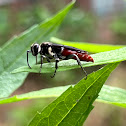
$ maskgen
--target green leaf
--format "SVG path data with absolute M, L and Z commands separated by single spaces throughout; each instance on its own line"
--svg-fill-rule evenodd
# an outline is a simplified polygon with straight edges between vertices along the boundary
M 125 45 L 117 45 L 103 44 L 99 44 L 93 43 L 95 44 L 83 42 L 72 42 L 63 40 L 53 37 L 51 37 L 51 41 L 54 43 L 66 45 L 78 48 L 84 50 L 88 51 L 89 52 L 95 53 L 107 51 L 118 49 L 124 47 L 126 47 Z
M 66 90 L 71 86 L 69 85 L 67 86 L 62 86 L 58 87 L 48 88 L 36 91 L 34 91 L 27 93 L 19 95 L 17 95 L 7 98 L 0 99 L 0 104 L 3 104 L 15 102 L 29 99 L 42 98 L 59 97 L 57 96 L 59 96 Z
M 99 96 L 97 100 L 99 102 L 101 102 L 111 104 L 122 107 L 126 108 L 126 90 L 115 87 L 111 87 L 111 86 L 104 85 L 104 86 L 99 94 Z
M 118 62 L 126 60 L 126 47 L 124 47 L 119 49 L 103 52 L 91 55 L 93 57 L 94 61 L 94 63 L 90 62 L 86 62 L 82 61 L 81 63 L 83 67 L 87 67 L 92 66 L 105 64 L 110 63 Z M 64 71 L 72 69 L 79 68 L 80 66 L 78 65 L 76 60 L 71 59 L 71 60 L 60 61 L 58 64 L 58 66 L 59 66 L 57 71 Z M 13 73 L 22 72 L 30 72 L 39 73 L 40 69 L 40 65 L 35 65 L 31 67 L 33 68 L 31 69 L 30 69 L 26 66 L 21 67 L 14 70 Z M 43 64 L 43 67 L 41 72 L 44 73 L 49 73 L 54 72 L 55 68 L 55 64 L 53 63 L 47 63 Z
M 6 97 L 8 96 L 22 84 L 27 75 L 27 73 L 23 73 L 11 74 L 10 72 L 14 69 L 21 66 L 26 65 L 26 52 L 30 47 L 31 44 L 37 41 L 39 43 L 44 41 L 48 41 L 52 35 L 54 35 L 65 16 L 72 7 L 74 5 L 75 1 L 72 1 L 72 2 L 56 15 L 53 17 L 49 19 L 38 25 L 36 25 L 26 31 L 20 35 L 12 39 L 7 43 L 0 49 L 0 97 Z M 34 64 L 34 60 L 31 60 L 30 63 L 33 64 Z
M 64 91 L 68 89 L 71 85 L 66 85 L 68 86 L 63 86 L 50 88 L 44 89 L 38 91 L 34 91 L 27 93 L 19 95 L 16 95 L 8 98 L 0 99 L 0 104 L 5 104 L 19 101 L 31 99 L 42 98 L 59 97 Z M 126 108 L 126 90 L 119 88 L 106 85 L 103 85 L 103 86 L 99 94 L 99 96 L 96 100 L 96 101 L 104 103 L 112 104 L 118 106 Z M 72 86 L 74 86 L 73 84 Z
M 112 63 L 114 64 L 110 64 L 101 69 L 96 72 L 91 73 L 88 77 L 87 80 L 83 79 L 74 86 L 75 87 L 70 86 L 64 93 L 53 102 L 44 109 L 41 113 L 37 113 L 33 119 L 30 123 L 29 126 L 46 126 L 44 125 L 54 126 L 59 125 L 64 126 L 68 125 L 67 126 L 73 125 L 74 126 L 80 126 L 84 121 L 87 117 L 89 113 L 93 107 L 92 104 L 97 97 L 102 87 L 109 75 L 116 67 L 119 63 Z

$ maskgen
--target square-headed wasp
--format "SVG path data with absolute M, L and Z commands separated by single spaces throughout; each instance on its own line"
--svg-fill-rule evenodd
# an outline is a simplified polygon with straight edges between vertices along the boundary
M 94 62 L 93 58 L 89 55 L 88 54 L 86 51 L 80 50 L 80 49 L 69 46 L 57 44 L 54 44 L 50 42 L 45 42 L 41 44 L 40 45 L 36 43 L 32 44 L 31 46 L 31 50 L 28 50 L 27 53 L 27 63 L 29 67 L 30 68 L 31 68 L 28 61 L 28 53 L 32 53 L 33 56 L 36 56 L 36 65 L 37 63 L 37 56 L 39 53 L 41 57 L 41 61 L 40 72 L 41 72 L 43 62 L 43 58 L 46 58 L 49 63 L 50 61 L 50 59 L 54 58 L 55 60 L 55 69 L 54 73 L 52 77 L 54 77 L 56 73 L 56 71 L 58 67 L 58 63 L 60 60 L 64 60 L 73 59 L 77 60 L 78 66 L 79 64 L 81 68 L 86 75 L 86 79 L 87 78 L 87 74 L 83 67 L 82 66 L 80 61 Z

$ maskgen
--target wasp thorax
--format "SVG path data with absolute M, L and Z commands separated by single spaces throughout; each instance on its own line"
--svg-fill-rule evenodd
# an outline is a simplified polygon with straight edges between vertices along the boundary
M 41 51 L 41 48 L 39 44 L 36 43 L 32 45 L 31 48 L 32 55 L 35 56 Z
M 50 42 L 46 42 L 42 43 L 42 45 L 52 45 L 52 43 Z

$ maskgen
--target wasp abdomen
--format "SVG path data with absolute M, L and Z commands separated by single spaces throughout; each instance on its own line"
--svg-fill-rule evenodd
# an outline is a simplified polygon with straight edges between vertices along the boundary
M 94 62 L 93 58 L 89 55 L 88 54 L 78 53 L 77 55 L 81 61 Z
M 72 54 L 76 54 L 80 60 L 81 61 L 94 62 L 93 58 L 85 52 L 80 52 L 78 53 L 77 51 L 67 50 L 69 49 L 64 49 L 62 53 L 62 56 L 68 56 Z M 72 56 L 72 59 L 76 59 L 75 55 L 73 58 Z

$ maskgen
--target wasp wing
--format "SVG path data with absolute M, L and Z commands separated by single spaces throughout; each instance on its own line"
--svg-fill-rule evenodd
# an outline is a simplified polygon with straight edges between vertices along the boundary
M 70 50 L 75 51 L 79 53 L 86 53 L 88 52 L 83 50 L 70 46 L 69 46 L 58 44 L 52 44 L 52 48 L 57 49 L 61 50 L 59 49 L 64 48 Z

